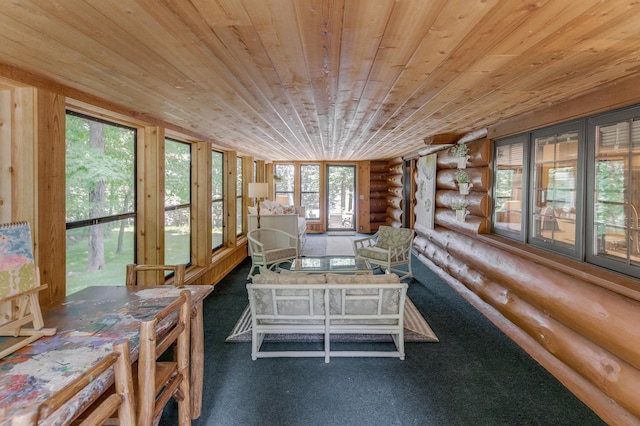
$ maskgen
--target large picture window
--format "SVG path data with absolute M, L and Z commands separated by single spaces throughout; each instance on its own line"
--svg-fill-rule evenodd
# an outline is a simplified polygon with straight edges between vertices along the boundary
M 190 264 L 191 252 L 191 145 L 166 138 L 165 143 L 165 264 Z
M 223 246 L 224 242 L 223 236 L 224 222 L 224 204 L 223 157 L 223 153 L 215 151 L 212 151 L 212 208 L 211 213 L 212 219 L 212 249 L 214 250 Z
M 126 264 L 135 262 L 136 202 L 135 184 L 136 144 L 136 130 L 68 111 L 66 118 L 66 285 L 67 296 L 95 283 L 102 285 L 124 285 Z

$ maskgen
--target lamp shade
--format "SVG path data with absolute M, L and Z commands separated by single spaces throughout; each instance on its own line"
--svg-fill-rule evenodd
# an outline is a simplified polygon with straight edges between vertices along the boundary
M 261 183 L 248 183 L 248 196 L 252 198 L 267 198 L 268 196 L 269 188 L 268 183 L 264 183 L 260 182 Z
M 276 197 L 276 202 L 281 205 L 289 205 L 289 197 L 286 195 L 279 195 L 277 196 Z

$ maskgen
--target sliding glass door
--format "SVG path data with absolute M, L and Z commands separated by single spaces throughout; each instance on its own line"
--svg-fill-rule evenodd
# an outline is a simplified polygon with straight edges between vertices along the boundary
M 340 230 L 355 231 L 355 174 L 356 170 L 354 165 L 327 165 L 327 231 L 333 231 Z

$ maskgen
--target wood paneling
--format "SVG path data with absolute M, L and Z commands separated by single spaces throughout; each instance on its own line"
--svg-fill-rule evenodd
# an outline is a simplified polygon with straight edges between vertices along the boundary
M 164 181 L 165 176 L 164 135 L 164 129 L 160 127 L 150 126 L 138 130 L 137 183 L 137 201 L 138 205 L 137 236 L 137 252 L 136 263 L 143 264 L 164 264 L 164 204 L 165 200 Z
M 514 1 L 422 0 L 314 0 L 304 1 L 272 0 L 166 1 L 141 0 L 63 1 L 15 0 L 3 3 L 0 18 L 0 73 L 57 93 L 93 103 L 163 127 L 181 129 L 183 133 L 259 159 L 291 161 L 358 161 L 397 157 L 424 148 L 425 142 L 467 133 L 575 97 L 611 83 L 612 95 L 637 103 L 634 85 L 615 86 L 637 73 L 640 7 L 632 0 Z M 599 105 L 574 104 L 561 117 L 597 109 Z M 491 134 L 509 133 L 506 124 Z
M 49 299 L 42 302 L 46 303 L 62 300 L 65 296 L 66 263 L 65 200 L 65 99 L 61 96 L 38 89 L 35 95 L 35 113 L 37 152 L 30 160 L 37 159 L 34 170 L 27 170 L 25 177 L 31 176 L 32 192 L 24 188 L 25 192 L 18 192 L 15 199 L 19 203 L 23 201 L 37 212 L 34 224 L 35 230 L 33 238 L 37 243 L 35 247 L 36 260 L 40 270 L 41 282 L 49 285 Z M 30 97 L 32 91 L 26 90 Z M 37 176 L 35 183 L 32 176 Z M 34 201 L 33 194 L 37 194 Z

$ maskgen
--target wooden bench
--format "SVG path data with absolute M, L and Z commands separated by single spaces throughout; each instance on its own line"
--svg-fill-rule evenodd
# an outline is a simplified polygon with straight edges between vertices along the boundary
M 327 274 L 325 283 L 319 282 L 326 277 L 322 275 L 307 276 L 294 274 L 283 274 L 279 282 L 274 282 L 273 275 L 269 274 L 272 278 L 260 279 L 261 274 L 254 276 L 254 282 L 247 286 L 252 322 L 252 359 L 267 357 L 323 357 L 328 364 L 331 356 L 348 357 L 370 356 L 379 357 L 396 357 L 404 360 L 404 307 L 406 296 L 407 284 L 399 282 L 398 276 L 394 274 L 371 276 L 354 276 Z M 391 334 L 396 350 L 340 351 L 331 350 L 331 337 L 336 334 Z M 287 350 L 267 351 L 261 350 L 264 339 L 267 334 L 319 334 L 324 336 L 324 350 Z M 351 283 L 344 283 L 351 280 L 358 281 Z M 367 283 L 362 281 L 377 281 Z

